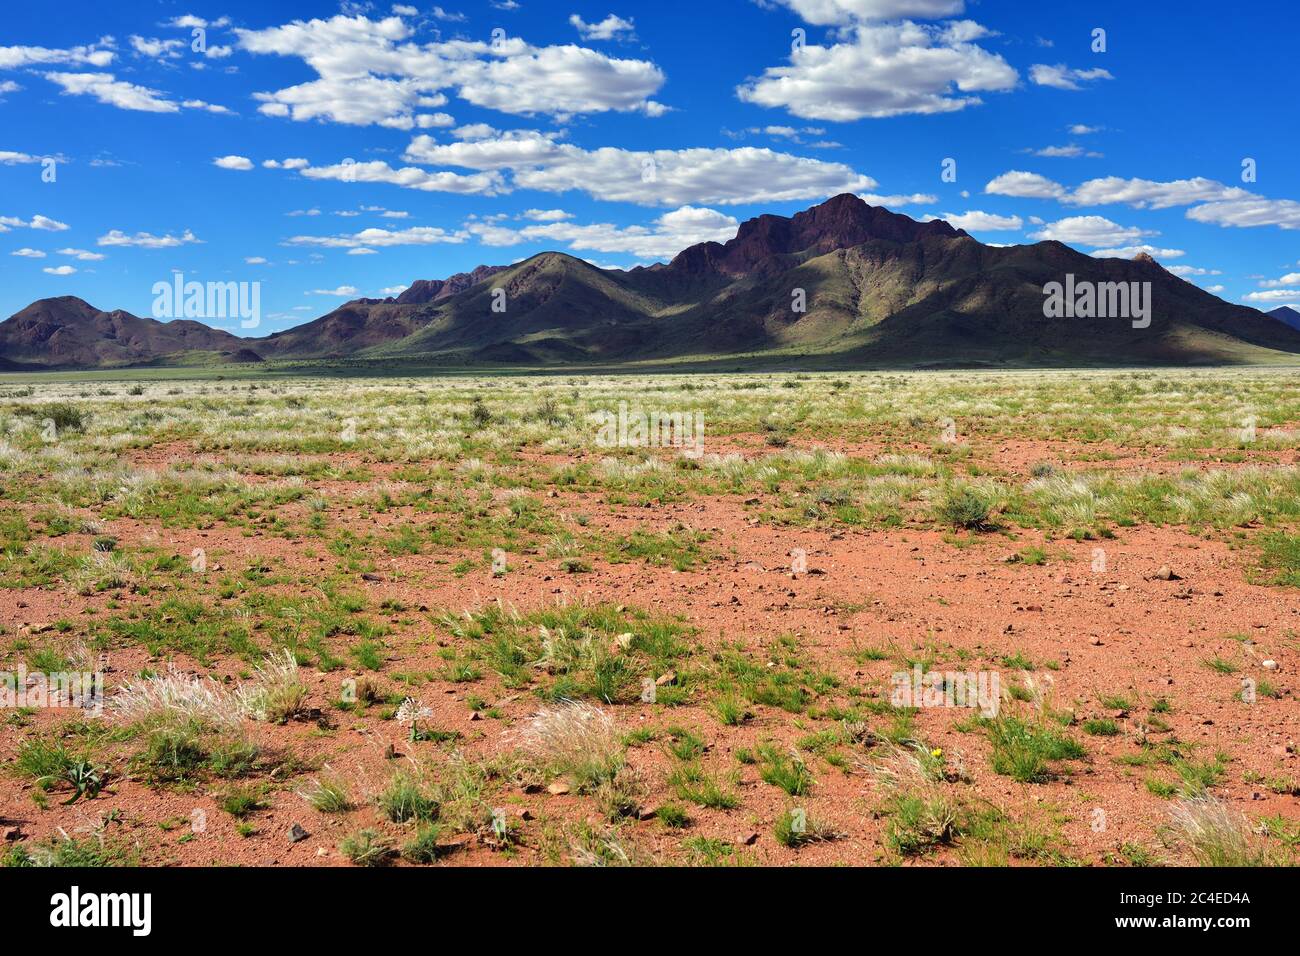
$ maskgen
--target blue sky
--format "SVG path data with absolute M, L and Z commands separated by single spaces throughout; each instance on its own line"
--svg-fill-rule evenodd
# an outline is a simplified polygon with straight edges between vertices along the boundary
M 559 249 L 609 267 L 660 261 L 693 242 L 730 237 L 738 222 L 767 211 L 787 215 L 844 190 L 917 218 L 942 215 L 986 242 L 1012 244 L 1055 237 L 1089 253 L 1130 256 L 1145 248 L 1167 267 L 1231 300 L 1267 309 L 1300 302 L 1300 72 L 1294 67 L 1298 15 L 1291 0 L 1243 3 L 1190 14 L 1182 2 L 1057 4 L 996 0 L 731 0 L 700 2 L 451 0 L 446 3 L 162 2 L 9 4 L 0 20 L 0 317 L 43 297 L 72 293 L 100 307 L 150 315 L 153 284 L 182 272 L 187 279 L 261 282 L 261 335 L 314 318 L 352 297 L 393 294 L 407 283 Z

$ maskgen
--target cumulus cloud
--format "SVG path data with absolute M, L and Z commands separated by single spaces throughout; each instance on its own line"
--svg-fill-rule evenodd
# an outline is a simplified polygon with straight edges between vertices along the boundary
M 1247 301 L 1260 302 L 1271 304 L 1286 304 L 1296 301 L 1300 296 L 1295 290 L 1271 290 L 1270 291 L 1252 292 L 1245 295 L 1243 299 Z
M 1215 202 L 1193 207 L 1186 212 L 1187 218 L 1200 222 L 1227 227 L 1247 228 L 1272 225 L 1287 230 L 1300 229 L 1300 203 L 1293 200 L 1275 200 L 1257 197 Z
M 46 253 L 42 251 L 27 247 L 11 251 L 10 255 L 19 257 L 32 258 L 46 258 Z
M 1202 177 L 1161 182 L 1138 178 L 1111 176 L 1088 180 L 1072 190 L 1039 174 L 1015 170 L 997 176 L 985 186 L 985 193 L 1023 198 L 1055 199 L 1067 205 L 1084 206 L 1123 204 L 1133 208 L 1158 210 L 1199 203 L 1187 212 L 1188 218 L 1227 226 L 1278 225 L 1284 228 L 1300 228 L 1300 204 L 1289 200 L 1270 200 L 1258 197 L 1243 189 Z
M 376 125 L 408 130 L 417 125 L 416 112 L 423 107 L 437 107 L 446 101 L 441 90 L 450 90 L 474 105 L 518 115 L 540 114 L 557 117 L 612 111 L 661 115 L 666 109 L 649 98 L 665 83 L 662 71 L 649 61 L 615 58 L 572 44 L 537 47 L 515 37 L 489 42 L 453 40 L 422 44 L 411 41 L 413 29 L 397 16 L 376 20 L 361 16 L 338 15 L 326 20 L 297 21 L 263 30 L 236 29 L 239 45 L 248 52 L 298 57 L 316 72 L 319 78 L 292 87 L 255 94 L 263 114 L 303 121 L 316 119 L 352 125 Z
M 306 294 L 345 297 L 355 296 L 359 290 L 354 286 L 348 285 L 342 285 L 332 290 L 320 289 L 316 289 Z
M 310 164 L 308 160 L 304 158 L 288 158 L 283 160 L 270 159 L 263 161 L 261 165 L 265 168 L 278 169 L 298 170 L 308 167 Z
M 217 167 L 229 170 L 246 171 L 253 169 L 253 164 L 251 160 L 246 157 L 235 155 L 228 155 L 221 157 L 215 158 L 212 163 Z
M 21 152 L 0 150 L 0 165 L 30 164 L 43 162 L 44 158 Z
M 830 46 L 807 44 L 792 49 L 789 66 L 769 67 L 764 74 L 741 85 L 736 91 L 741 100 L 763 106 L 783 108 L 803 118 L 839 121 L 958 111 L 983 101 L 975 93 L 1009 91 L 1018 82 L 1018 73 L 1001 56 L 987 51 L 973 42 L 991 34 L 974 21 L 954 21 L 937 25 L 904 22 L 857 24 L 839 33 L 840 41 Z
M 1079 90 L 1084 88 L 1082 84 L 1098 80 L 1110 80 L 1115 78 L 1106 70 L 1101 68 L 1085 69 L 1070 68 L 1063 64 L 1050 65 L 1036 64 L 1030 67 L 1030 79 L 1034 84 L 1065 90 Z
M 908 205 L 921 205 L 937 202 L 937 196 L 923 193 L 884 195 L 872 193 L 859 193 L 859 198 L 870 205 L 877 206 L 892 207 Z
M 166 113 L 177 113 L 180 108 L 175 102 L 165 99 L 163 94 L 146 87 L 118 80 L 112 74 L 104 73 L 78 73 L 50 72 L 45 74 L 46 78 L 63 87 L 64 95 L 90 95 L 102 103 L 127 110 Z
M 911 17 L 926 19 L 942 18 L 962 13 L 964 9 L 964 0 L 777 0 L 792 10 L 808 23 L 821 26 L 845 25 L 856 21 L 878 19 L 893 19 Z
M 522 214 L 522 218 L 538 222 L 554 222 L 566 220 L 573 218 L 573 214 L 561 209 L 541 210 L 543 209 L 528 209 Z
M 77 248 L 70 247 L 57 250 L 58 254 L 75 258 L 81 261 L 101 261 L 107 257 L 103 254 Z
M 115 54 L 111 48 L 112 43 L 111 38 L 103 38 L 96 44 L 65 49 L 55 49 L 31 46 L 20 46 L 0 47 L 0 69 L 12 69 L 41 64 L 85 64 L 101 68 L 107 66 L 113 61 Z
M 957 228 L 969 231 L 1013 231 L 1022 229 L 1024 224 L 1022 219 L 1017 215 L 1004 216 L 977 210 L 972 210 L 961 214 L 945 213 L 941 217 L 929 216 L 924 218 L 929 219 L 941 218 Z
M 1300 286 L 1300 272 L 1289 272 L 1281 278 L 1270 278 L 1259 283 L 1267 289 L 1276 289 L 1280 286 Z
M 32 229 L 48 231 L 64 231 L 70 228 L 68 225 L 59 221 L 52 219 L 42 215 L 35 215 L 31 221 L 27 224 Z
M 569 23 L 576 28 L 582 38 L 588 40 L 612 40 L 624 34 L 630 39 L 634 32 L 634 24 L 630 21 L 611 13 L 603 20 L 597 23 L 587 23 L 577 14 L 572 14 L 569 18 Z
M 1112 176 L 1085 181 L 1071 193 L 1067 201 L 1075 205 L 1127 204 L 1135 208 L 1163 209 L 1181 205 L 1227 199 L 1250 198 L 1251 194 L 1245 190 L 1200 177 L 1164 182 Z
M 495 195 L 506 190 L 501 176 L 497 173 L 461 174 L 449 171 L 432 172 L 412 166 L 395 168 L 383 161 L 346 162 L 320 167 L 309 166 L 299 170 L 300 174 L 310 179 L 355 182 L 385 183 L 428 192 L 441 192 L 476 195 Z
M 286 244 L 293 245 L 351 249 L 366 247 L 386 247 L 410 245 L 456 244 L 465 242 L 470 236 L 465 230 L 452 233 L 438 227 L 412 227 L 404 230 L 394 231 L 378 228 L 370 228 L 351 234 L 324 236 L 299 235 L 286 240 Z
M 519 188 L 558 193 L 572 190 L 584 192 L 598 199 L 654 206 L 726 205 L 815 199 L 840 192 L 853 192 L 874 189 L 876 181 L 842 164 L 804 158 L 763 148 L 707 148 L 643 151 L 606 147 L 590 150 L 558 141 L 557 135 L 524 130 L 442 145 L 427 136 L 415 136 L 405 153 L 405 160 L 429 166 L 449 166 L 480 170 L 479 175 L 494 175 L 497 191 Z M 505 184 L 504 173 L 510 172 L 510 185 Z
M 1164 260 L 1182 257 L 1186 252 L 1180 249 L 1156 247 L 1148 244 L 1137 244 L 1115 248 L 1096 249 L 1089 254 L 1097 258 L 1117 258 L 1132 259 L 1141 254 L 1146 254 L 1158 260 Z
M 1035 240 L 1053 240 L 1068 244 L 1096 247 L 1124 245 L 1158 233 L 1134 227 L 1124 227 L 1102 216 L 1068 217 L 1045 225 L 1038 231 L 1029 235 Z
M 188 45 L 180 39 L 172 38 L 163 39 L 157 38 L 148 38 L 137 35 L 130 35 L 129 41 L 134 51 L 141 56 L 160 59 L 176 59 L 182 56 L 181 50 Z
M 44 273 L 56 276 L 65 276 L 77 273 L 77 269 L 69 265 L 62 265 L 55 267 L 46 267 L 42 270 Z
M 202 243 L 188 228 L 179 237 L 168 234 L 159 236 L 146 232 L 138 232 L 133 235 L 128 235 L 122 231 L 114 229 L 97 239 L 97 245 L 103 246 L 139 247 L 152 249 L 177 247 L 182 245 Z
M 1209 269 L 1187 265 L 1175 265 L 1167 268 L 1167 271 L 1174 275 L 1185 278 L 1190 277 L 1215 276 L 1222 275 L 1221 270 Z
M 1060 199 L 1068 193 L 1064 186 L 1036 173 L 1012 170 L 998 176 L 985 185 L 984 192 L 988 194 L 1022 198 Z
M 689 246 L 708 241 L 723 242 L 735 236 L 739 223 L 735 218 L 712 209 L 684 206 L 659 217 L 649 226 L 619 226 L 607 223 L 583 225 L 574 223 L 554 223 L 514 229 L 490 223 L 466 223 L 466 229 L 487 246 L 511 246 L 526 242 L 542 240 L 566 243 L 570 249 L 610 253 L 624 253 L 648 260 L 669 259 Z
M 44 231 L 65 231 L 70 227 L 66 224 L 43 215 L 37 214 L 30 220 L 24 220 L 18 217 L 0 216 L 0 233 L 7 232 L 14 228 L 27 228 Z
M 166 98 L 165 94 L 147 87 L 119 80 L 109 73 L 83 73 L 47 72 L 45 77 L 63 88 L 63 95 L 90 95 L 101 103 L 126 110 L 162 113 L 177 113 L 183 108 L 204 110 L 216 113 L 230 113 L 226 107 L 212 104 L 196 99 L 185 100 L 179 103 Z

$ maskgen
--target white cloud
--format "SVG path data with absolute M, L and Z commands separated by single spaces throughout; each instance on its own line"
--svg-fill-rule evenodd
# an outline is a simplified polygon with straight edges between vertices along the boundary
M 45 77 L 63 87 L 65 95 L 91 95 L 102 103 L 127 110 L 166 113 L 178 112 L 180 108 L 175 102 L 162 98 L 163 94 L 149 88 L 117 80 L 111 73 L 71 73 L 49 72 Z
M 90 95 L 101 103 L 126 110 L 162 113 L 177 113 L 183 108 L 200 109 L 216 113 L 231 113 L 226 107 L 212 104 L 196 99 L 186 100 L 180 103 L 167 99 L 165 94 L 150 88 L 118 80 L 110 73 L 81 73 L 49 72 L 44 74 L 46 78 L 63 87 L 63 95 Z
M 1073 135 L 1079 136 L 1095 134 L 1103 129 L 1102 127 L 1083 125 L 1085 124 L 1074 124 L 1069 127 L 1069 132 Z
M 1300 273 L 1289 273 L 1276 280 L 1267 280 L 1260 282 L 1261 286 L 1267 288 L 1290 287 L 1300 287 Z
M 451 115 L 444 112 L 430 114 L 420 114 L 415 117 L 415 125 L 419 128 L 423 129 L 436 128 L 442 128 L 454 126 L 456 121 Z
M 1012 170 L 994 178 L 984 187 L 984 192 L 988 194 L 1009 196 L 1020 198 L 1032 198 L 1059 199 L 1066 195 L 1065 187 L 1039 174 L 1024 171 Z
M 386 162 L 376 160 L 362 163 L 342 163 L 321 167 L 307 167 L 300 170 L 300 174 L 311 179 L 350 182 L 368 182 L 385 183 L 428 192 L 443 192 L 476 195 L 495 195 L 505 190 L 501 175 L 494 173 L 483 173 L 467 175 L 446 171 L 432 172 L 414 167 L 391 168 Z
M 1031 238 L 1038 240 L 1053 240 L 1072 245 L 1082 245 L 1096 247 L 1125 245 L 1156 233 L 1135 227 L 1126 227 L 1100 216 L 1078 216 L 1065 218 L 1045 225 L 1037 232 L 1031 234 Z
M 254 94 L 262 113 L 301 121 L 320 119 L 345 124 L 410 129 L 416 125 L 415 110 L 422 105 L 436 105 L 442 89 L 452 90 L 469 103 L 517 115 L 543 114 L 558 117 L 609 111 L 639 111 L 659 116 L 665 108 L 650 99 L 666 79 L 658 67 L 647 61 L 615 58 L 571 44 L 537 48 L 516 37 L 489 43 L 460 39 L 422 44 L 411 42 L 412 28 L 397 16 L 374 21 L 366 17 L 337 15 L 327 20 L 298 21 L 264 30 L 236 30 L 240 46 L 248 52 L 300 57 L 319 77 L 292 87 Z
M 1221 270 L 1208 269 L 1189 265 L 1177 265 L 1175 266 L 1167 267 L 1167 271 L 1174 275 L 1185 278 L 1188 277 L 1197 277 L 1222 275 Z
M 1018 73 L 1001 57 L 972 42 L 990 34 L 974 21 L 955 21 L 940 25 L 926 25 L 905 21 L 897 23 L 859 24 L 843 31 L 840 41 L 828 47 L 807 44 L 792 50 L 789 66 L 769 67 L 762 76 L 738 86 L 737 95 L 744 101 L 768 107 L 781 107 L 800 117 L 838 121 L 957 111 L 982 102 L 974 93 L 1008 91 L 1018 83 Z
M 1038 149 L 1024 151 L 1039 157 L 1048 158 L 1077 158 L 1081 157 L 1096 158 L 1102 158 L 1103 154 L 1085 149 L 1077 144 L 1068 144 L 1063 146 L 1051 146 Z
M 718 205 L 779 202 L 820 198 L 837 193 L 870 190 L 878 184 L 869 177 L 855 173 L 850 167 L 754 147 L 731 149 L 707 148 L 674 150 L 634 151 L 611 147 L 590 150 L 556 141 L 556 135 L 527 130 L 504 133 L 488 139 L 441 144 L 426 136 L 414 137 L 403 158 L 422 165 L 463 167 L 496 177 L 490 184 L 495 191 L 508 192 L 512 187 L 558 193 L 576 189 L 599 199 L 653 206 Z M 421 188 L 419 170 L 411 170 L 413 188 Z M 507 185 L 503 173 L 512 173 L 512 183 Z
M 891 207 L 907 205 L 921 205 L 937 202 L 937 196 L 923 193 L 907 194 L 883 195 L 871 193 L 860 193 L 858 197 L 870 205 L 877 206 Z
M 1187 218 L 1200 222 L 1214 224 L 1224 227 L 1236 227 L 1243 228 L 1274 225 L 1286 230 L 1300 229 L 1300 203 L 1293 200 L 1273 200 L 1260 197 L 1215 202 L 1193 207 L 1186 212 Z
M 711 209 L 685 206 L 656 218 L 651 226 L 619 226 L 606 223 L 583 225 L 568 222 L 528 226 L 518 230 L 491 224 L 472 222 L 465 227 L 487 246 L 508 246 L 542 240 L 567 243 L 571 250 L 587 250 L 605 253 L 625 253 L 647 260 L 668 259 L 689 246 L 708 241 L 724 242 L 735 236 L 739 223 L 735 218 Z
M 251 265 L 264 265 L 269 262 L 266 258 L 258 256 L 254 256 L 250 257 L 244 257 L 244 263 Z
M 377 250 L 365 247 L 359 247 L 348 250 L 347 255 L 374 255 L 378 254 Z
M 0 216 L 0 233 L 7 232 L 14 228 L 29 228 L 44 231 L 65 231 L 70 227 L 63 223 L 43 215 L 37 214 L 29 222 L 17 217 Z
M 310 165 L 309 161 L 303 158 L 289 158 L 282 160 L 271 159 L 263 161 L 262 165 L 264 168 L 279 169 L 297 170 L 305 168 Z
M 202 243 L 188 228 L 179 238 L 170 234 L 157 236 L 147 232 L 138 232 L 132 236 L 115 229 L 97 239 L 97 245 L 104 246 L 136 247 L 153 249 L 162 248 L 171 248 L 188 244 Z
M 438 227 L 411 227 L 397 232 L 379 228 L 369 228 L 353 234 L 326 236 L 315 236 L 299 235 L 286 240 L 286 244 L 335 248 L 386 247 L 410 245 L 459 244 L 469 239 L 469 233 L 462 231 L 452 233 Z
M 1199 202 L 1250 197 L 1251 194 L 1240 188 L 1226 186 L 1213 180 L 1197 177 L 1191 179 L 1160 182 L 1136 178 L 1126 179 L 1121 177 L 1111 176 L 1086 181 L 1074 190 L 1065 201 L 1075 205 L 1100 205 L 1122 203 L 1137 208 L 1162 209 Z
M 66 49 L 55 49 L 40 47 L 28 47 L 22 46 L 0 47 L 0 69 L 15 69 L 32 65 L 60 63 L 69 64 L 86 64 L 101 68 L 111 64 L 115 55 L 113 51 L 104 47 L 111 46 L 111 38 L 103 38 L 97 44 Z
M 1146 254 L 1158 260 L 1165 260 L 1185 256 L 1185 250 L 1169 248 L 1161 248 L 1146 244 L 1139 244 L 1116 248 L 1096 249 L 1089 254 L 1095 258 L 1119 258 L 1132 259 L 1141 254 Z
M 186 14 L 169 20 L 167 25 L 179 29 L 187 29 L 212 27 L 221 28 L 229 25 L 230 19 L 224 16 L 214 21 L 209 21 L 201 17 L 191 14 Z
M 925 19 L 941 18 L 962 13 L 964 9 L 964 0 L 776 0 L 792 10 L 808 23 L 821 26 L 843 25 L 862 20 L 914 17 Z
M 1297 292 L 1290 290 L 1278 290 L 1252 292 L 1245 295 L 1243 299 L 1247 301 L 1260 302 L 1271 304 L 1287 304 L 1297 300 Z
M 312 290 L 309 294 L 344 297 L 349 297 L 357 295 L 358 290 L 356 287 L 349 285 L 342 285 L 332 290 L 318 289 Z
M 47 274 L 58 276 L 64 276 L 73 274 L 77 272 L 76 268 L 69 265 L 63 265 L 55 267 L 45 267 L 42 271 Z
M 134 51 L 141 56 L 162 59 L 174 59 L 182 57 L 181 50 L 188 45 L 180 39 L 170 38 L 164 39 L 143 37 L 138 35 L 130 35 L 129 41 Z
M 76 248 L 69 247 L 57 250 L 58 254 L 73 257 L 81 261 L 102 261 L 107 257 L 103 254 Z
M 7 80 L 5 81 L 0 81 L 0 96 L 10 93 L 16 92 L 24 88 L 16 82 Z
M 0 150 L 0 164 L 7 165 L 38 163 L 42 162 L 44 158 L 21 152 Z
M 213 164 L 218 167 L 229 170 L 247 171 L 253 169 L 253 164 L 251 160 L 246 157 L 235 155 L 229 155 L 213 159 Z
M 559 209 L 541 210 L 543 209 L 529 209 L 522 213 L 522 218 L 538 222 L 554 222 L 566 220 L 574 218 L 572 213 Z
M 27 224 L 32 229 L 48 231 L 64 231 L 69 229 L 69 225 L 42 215 L 35 215 L 31 221 Z
M 11 252 L 10 255 L 19 257 L 32 258 L 46 258 L 46 253 L 42 251 L 25 247 Z
M 960 214 L 944 213 L 942 217 L 925 217 L 928 219 L 941 218 L 957 228 L 969 231 L 995 231 L 1018 230 L 1022 229 L 1024 224 L 1022 219 L 1018 216 L 1004 216 L 977 210 L 973 210 Z
M 586 40 L 610 40 L 618 37 L 622 34 L 627 34 L 630 38 L 634 31 L 634 24 L 630 21 L 611 13 L 603 20 L 598 23 L 587 23 L 577 14 L 572 14 L 569 18 L 569 23 L 576 28 L 582 38 Z
M 218 114 L 231 114 L 231 112 L 227 107 L 208 103 L 202 100 L 193 99 L 182 101 L 181 106 L 188 109 L 199 109 Z
M 1051 65 L 1037 64 L 1030 67 L 1030 78 L 1034 84 L 1065 90 L 1079 90 L 1083 88 L 1081 84 L 1097 80 L 1110 80 L 1115 78 L 1106 70 L 1101 68 L 1086 69 L 1074 69 L 1061 64 Z

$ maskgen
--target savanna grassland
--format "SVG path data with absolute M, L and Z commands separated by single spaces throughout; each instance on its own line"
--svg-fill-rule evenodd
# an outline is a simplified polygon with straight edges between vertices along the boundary
M 0 381 L 0 671 L 104 671 L 103 713 L 33 707 L 6 710 L 0 730 L 0 811 L 6 864 L 494 865 L 537 864 L 1273 865 L 1300 859 L 1297 671 L 1300 667 L 1300 395 L 1294 370 L 246 379 Z M 704 415 L 704 455 L 657 447 L 601 447 L 593 414 L 630 409 Z M 890 678 L 911 670 L 997 674 L 1003 692 L 995 716 L 970 708 L 897 705 Z

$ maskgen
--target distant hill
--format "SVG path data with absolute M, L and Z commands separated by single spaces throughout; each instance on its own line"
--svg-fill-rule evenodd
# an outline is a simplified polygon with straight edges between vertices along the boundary
M 211 352 L 238 351 L 246 346 L 245 340 L 192 320 L 159 321 L 139 318 L 123 311 L 102 312 L 74 295 L 36 301 L 0 324 L 0 360 L 26 365 L 58 367 L 104 367 L 148 363 L 161 357 L 199 351 Z
M 1300 312 L 1288 306 L 1283 306 L 1266 313 L 1271 317 L 1286 324 L 1292 328 L 1300 329 Z
M 627 271 L 602 269 L 563 253 L 547 252 L 507 267 L 487 266 L 443 280 L 417 280 L 396 299 L 357 299 L 310 323 L 260 339 L 239 339 L 192 322 L 160 323 L 119 313 L 102 314 L 77 299 L 42 300 L 0 325 L 0 360 L 58 367 L 173 361 L 199 351 L 275 360 L 336 359 L 534 366 L 739 358 L 842 366 L 907 365 L 912 366 L 1193 364 L 1274 361 L 1300 352 L 1300 326 L 1221 299 L 1166 271 L 1149 255 L 1130 260 L 1093 258 L 1054 241 L 1010 247 L 988 247 L 942 220 L 919 222 L 845 194 L 789 217 L 767 215 L 746 221 L 729 242 L 692 245 L 668 263 Z M 1150 327 L 1136 329 L 1128 318 L 1046 318 L 1044 289 L 1069 277 L 1076 283 L 1151 283 Z

